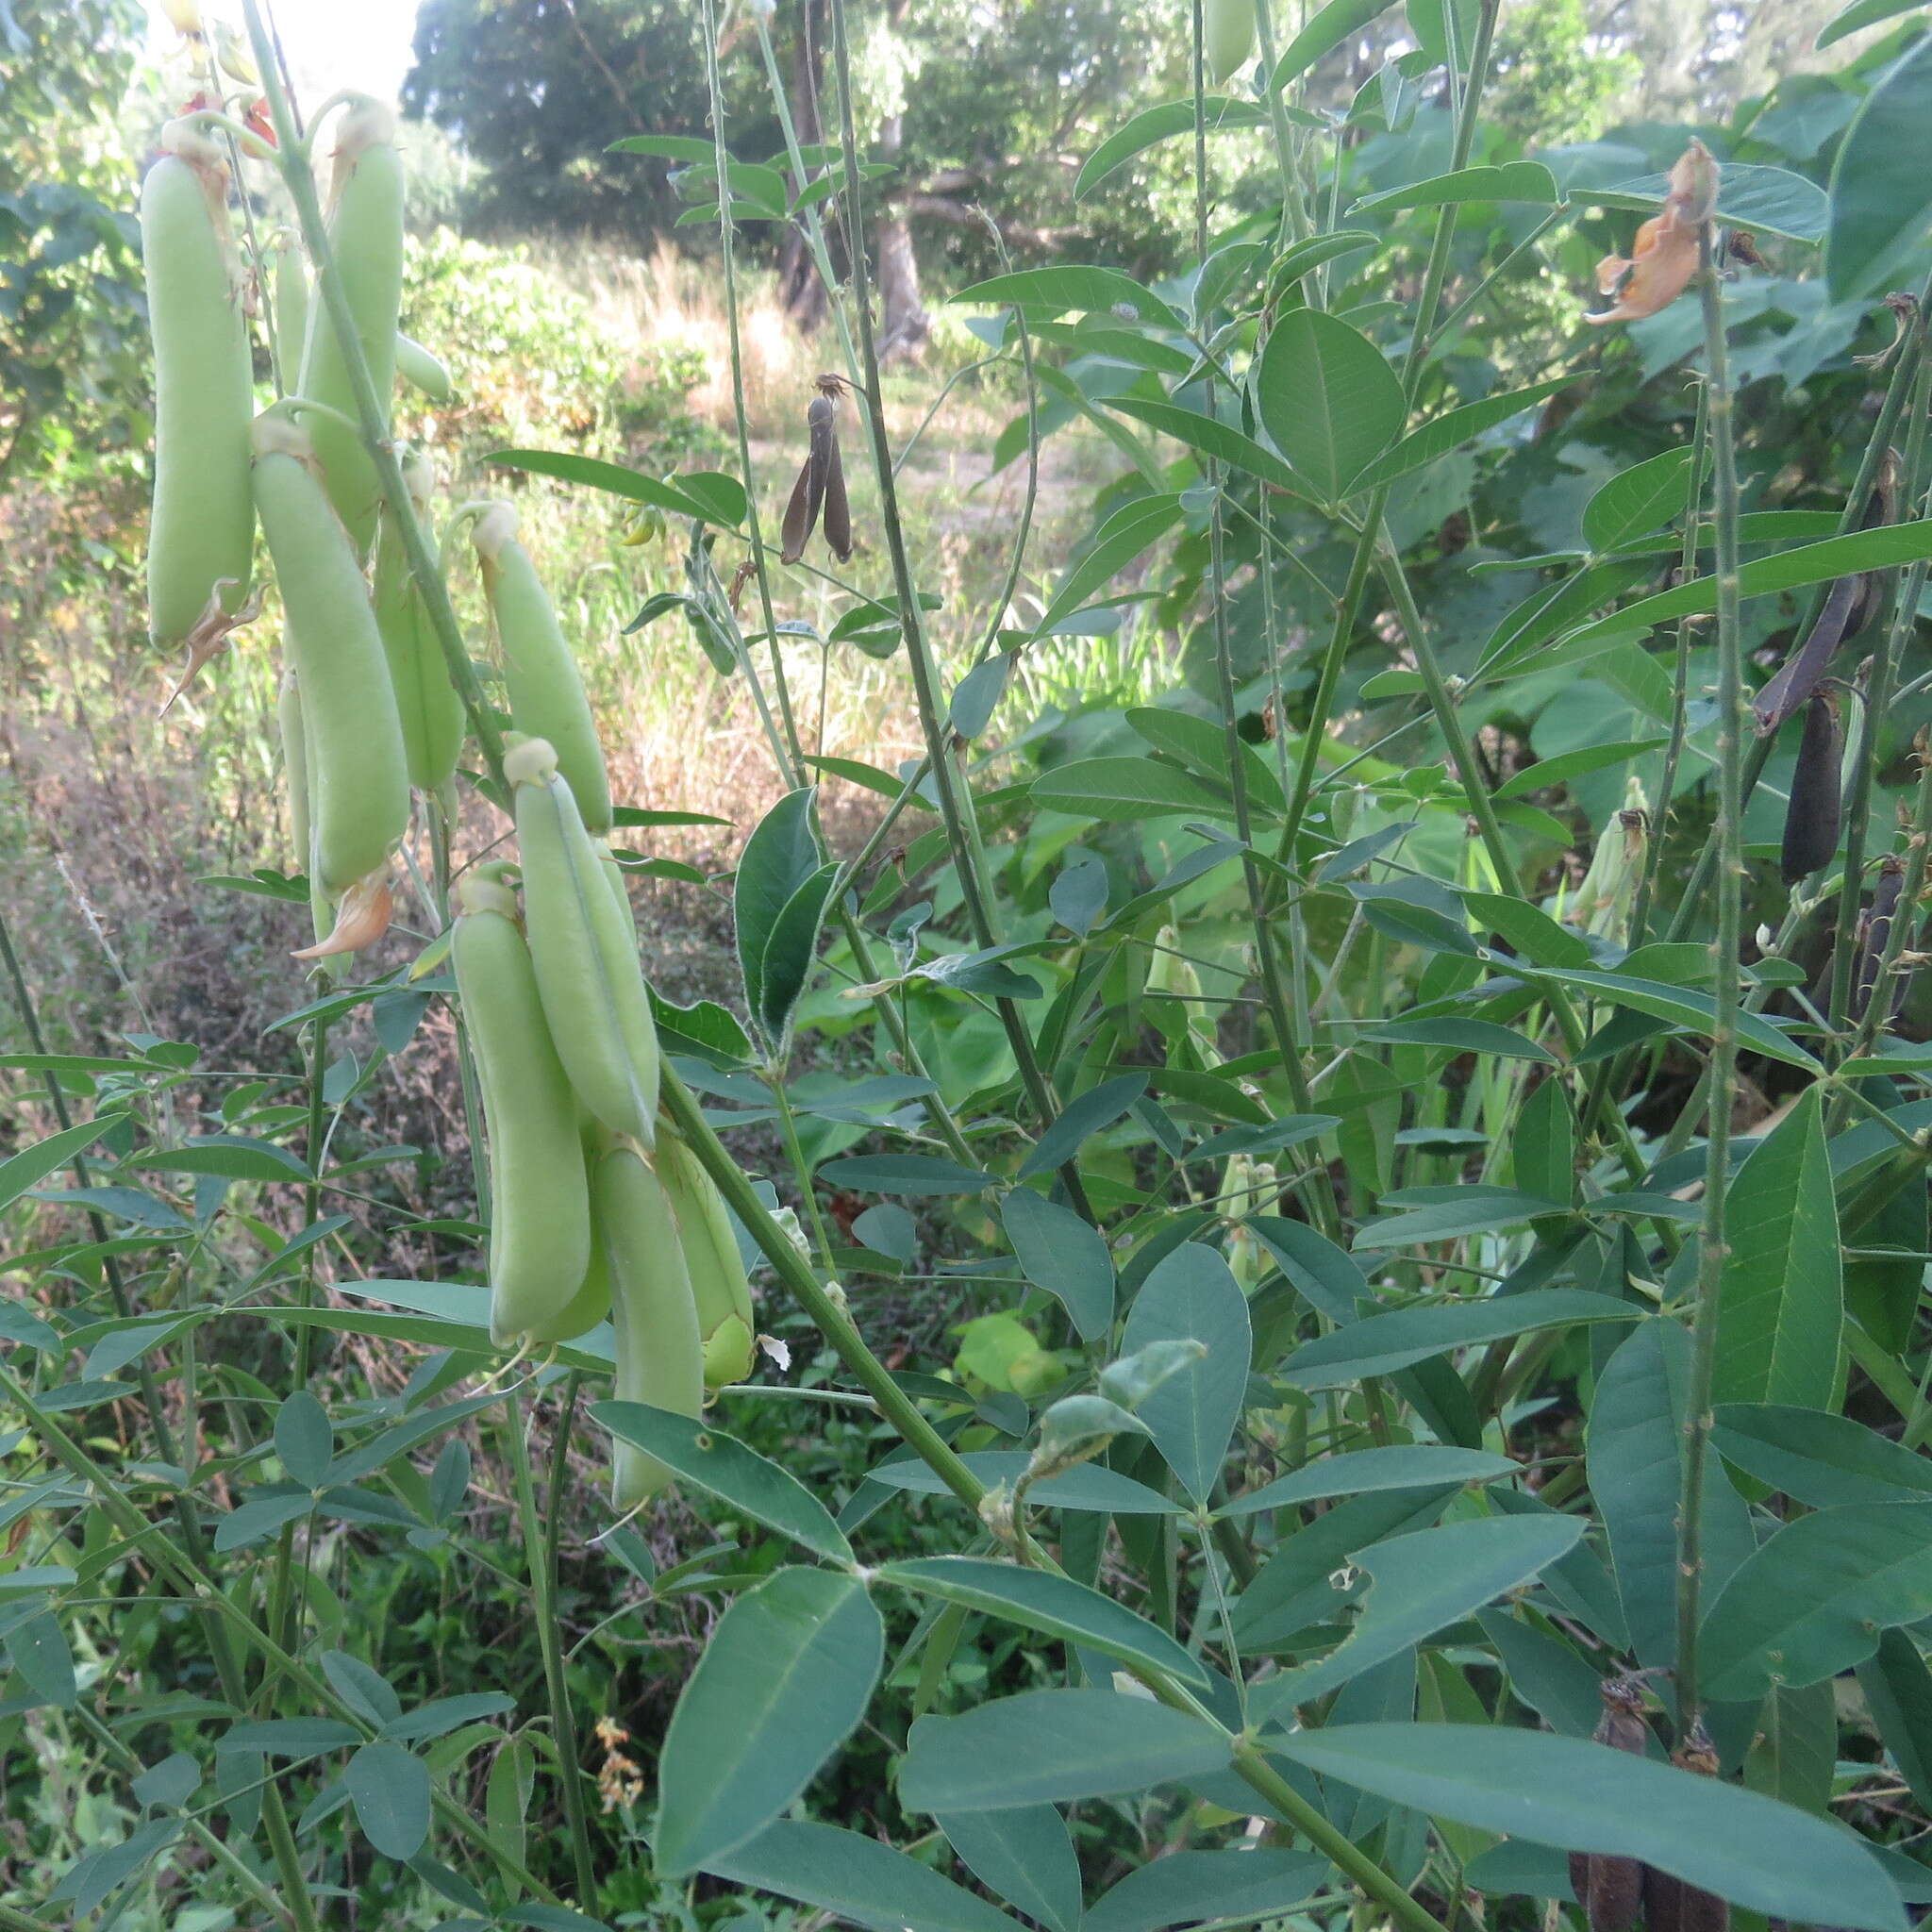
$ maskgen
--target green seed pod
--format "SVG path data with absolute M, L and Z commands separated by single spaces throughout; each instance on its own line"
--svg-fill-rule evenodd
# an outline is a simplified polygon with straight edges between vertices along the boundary
M 1224 86 L 1252 58 L 1257 25 L 1253 0 L 1202 0 L 1203 61 L 1215 86 Z
M 382 869 L 408 828 L 409 807 L 405 747 L 371 598 L 349 541 L 332 509 L 312 464 L 309 440 L 286 410 L 277 408 L 258 418 L 254 431 L 256 500 L 288 617 L 286 642 L 299 682 L 307 740 L 314 860 L 310 876 L 333 897 Z
M 398 333 L 395 344 L 395 365 L 398 375 L 436 404 L 448 404 L 454 392 L 453 384 L 447 369 L 431 352 L 408 336 Z
M 582 1104 L 606 1128 L 649 1146 L 654 1140 L 659 1068 L 655 1024 L 638 958 L 635 927 L 609 890 L 607 862 L 587 832 L 549 744 L 539 738 L 518 743 L 505 758 L 505 773 L 513 790 L 530 943 L 544 1008 L 559 1056 Z
M 533 1348 L 576 1340 L 608 1317 L 612 1307 L 608 1256 L 600 1227 L 593 1214 L 591 1226 L 591 1257 L 582 1281 L 574 1296 L 551 1321 L 535 1324 L 526 1335 Z M 600 1139 L 588 1134 L 583 1137 L 587 1188 L 604 1151 Z
M 311 293 L 306 262 L 297 237 L 284 232 L 272 244 L 273 271 L 273 307 L 275 356 L 285 389 L 299 379 L 300 363 L 305 350 Z
M 1648 827 L 1649 801 L 1634 775 L 1628 782 L 1624 804 L 1605 827 L 1567 917 L 1587 931 L 1620 944 L 1627 943 L 1629 921 L 1642 872 Z
M 211 654 L 244 605 L 251 577 L 254 517 L 249 477 L 249 425 L 255 412 L 250 351 L 239 273 L 226 211 L 227 173 L 217 145 L 184 122 L 173 122 L 160 134 L 162 154 L 142 181 L 140 215 L 149 322 L 155 355 L 155 474 L 147 563 L 150 636 L 161 649 L 190 648 L 192 670 Z
M 327 222 L 331 249 L 356 324 L 357 336 L 384 410 L 384 431 L 395 378 L 396 332 L 402 283 L 404 245 L 404 180 L 394 142 L 395 123 L 391 109 L 372 98 L 357 95 L 338 124 Z M 358 428 L 358 406 L 325 302 L 312 300 L 298 391 L 342 413 L 347 423 L 317 418 L 313 437 L 331 499 L 361 558 L 367 556 L 375 535 L 380 493 L 378 475 Z
M 488 1139 L 491 1192 L 490 1256 L 491 1338 L 502 1346 L 558 1324 L 584 1287 L 591 1257 L 590 1201 L 576 1103 L 548 1032 L 528 947 L 514 920 L 514 896 L 495 879 L 470 878 L 459 889 L 460 914 L 455 924 L 451 947 L 462 1011 L 478 1071 Z
M 501 648 L 511 713 L 517 729 L 550 742 L 587 829 L 599 836 L 613 823 L 608 781 L 595 724 L 577 667 L 550 601 L 527 554 L 517 539 L 517 515 L 511 505 L 494 502 L 475 520 L 471 531 Z
M 315 880 L 313 867 L 308 746 L 298 679 L 292 670 L 285 670 L 280 690 L 278 718 L 289 799 L 292 855 L 296 867 L 309 876 L 309 899 L 314 938 L 321 941 L 330 931 L 335 920 L 328 896 Z M 346 966 L 346 958 L 329 955 L 322 963 L 331 976 L 340 976 Z M 294 656 L 285 641 L 285 660 Z
M 667 1132 L 658 1143 L 658 1171 L 680 1227 L 705 1354 L 705 1379 L 709 1389 L 742 1380 L 750 1372 L 755 1355 L 755 1316 L 747 1278 L 726 1206 L 716 1186 L 688 1146 Z
M 608 1260 L 615 1348 L 615 1396 L 694 1418 L 700 1413 L 704 1390 L 701 1350 L 691 1290 L 675 1220 L 664 1190 L 644 1161 L 628 1147 L 604 1155 L 591 1180 L 594 1209 Z M 657 1459 L 622 1441 L 613 1441 L 613 1505 L 629 1510 L 668 1485 L 673 1474 Z
M 305 872 L 308 868 L 310 839 L 308 758 L 299 681 L 291 670 L 284 670 L 279 692 L 277 715 L 289 796 L 292 856 L 297 867 Z
M 374 574 L 374 602 L 403 734 L 411 785 L 432 793 L 453 774 L 466 727 L 462 703 L 450 679 L 441 645 L 411 572 L 401 528 L 386 504 L 379 510 Z M 437 549 L 428 521 L 434 473 L 426 454 L 418 449 L 405 453 L 402 465 L 417 523 L 433 558 Z

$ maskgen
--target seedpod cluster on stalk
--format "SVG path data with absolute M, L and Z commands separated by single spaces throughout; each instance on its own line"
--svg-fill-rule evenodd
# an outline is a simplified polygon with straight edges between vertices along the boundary
M 657 1123 L 658 1046 L 626 898 L 610 858 L 588 834 L 548 741 L 525 738 L 511 748 L 504 769 L 514 792 L 523 891 L 522 920 L 506 865 L 482 866 L 461 888 L 453 948 L 463 1016 L 476 1053 L 488 1134 L 491 1198 L 491 1325 L 499 1345 L 540 1346 L 581 1334 L 608 1309 L 613 1326 L 617 1396 L 695 1417 L 706 1392 L 747 1374 L 755 1346 L 753 1302 L 730 1218 L 716 1187 L 675 1134 Z M 670 1474 L 649 1457 L 620 1443 L 612 1486 L 617 1507 L 630 1508 L 662 1487 Z

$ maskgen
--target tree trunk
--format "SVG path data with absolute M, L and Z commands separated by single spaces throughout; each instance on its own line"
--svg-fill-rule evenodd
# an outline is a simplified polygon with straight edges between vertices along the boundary
M 923 304 L 918 266 L 908 215 L 903 206 L 890 198 L 881 203 L 877 223 L 876 265 L 881 316 L 878 350 L 882 361 L 918 358 L 930 333 L 930 319 Z M 883 160 L 896 163 L 904 146 L 904 114 L 895 112 L 882 122 L 880 146 Z M 896 32 L 909 0 L 891 0 L 890 22 Z
M 824 0 L 801 0 L 798 27 L 792 42 L 791 106 L 794 128 L 800 146 L 808 148 L 823 142 L 823 128 L 819 107 Z M 779 294 L 784 310 L 802 333 L 813 333 L 827 314 L 827 294 L 802 233 L 795 225 L 787 225 L 778 260 Z

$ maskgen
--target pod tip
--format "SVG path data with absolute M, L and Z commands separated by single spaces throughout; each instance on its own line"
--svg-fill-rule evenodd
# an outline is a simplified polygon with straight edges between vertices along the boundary
M 526 785 L 545 785 L 558 774 L 558 757 L 549 741 L 531 736 L 508 750 L 504 758 L 504 775 L 512 787 Z
M 516 541 L 520 521 L 516 509 L 507 502 L 491 501 L 481 508 L 471 522 L 472 541 L 478 556 L 487 563 L 495 561 L 506 544 Z
M 387 867 L 354 883 L 343 892 L 338 905 L 336 923 L 330 933 L 311 946 L 293 952 L 292 957 L 306 960 L 356 952 L 376 941 L 387 930 L 393 913 L 393 900 Z

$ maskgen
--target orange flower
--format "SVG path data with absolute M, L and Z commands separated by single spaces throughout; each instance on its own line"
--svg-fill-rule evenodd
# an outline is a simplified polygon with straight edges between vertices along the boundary
M 1684 291 L 1697 267 L 1699 232 L 1716 206 L 1719 166 L 1701 142 L 1694 140 L 1671 172 L 1669 192 L 1662 213 L 1642 225 L 1637 235 L 1633 257 L 1607 256 L 1597 265 L 1598 290 L 1607 296 L 1623 285 L 1619 298 L 1611 308 L 1585 315 L 1585 322 L 1597 325 L 1655 315 Z

